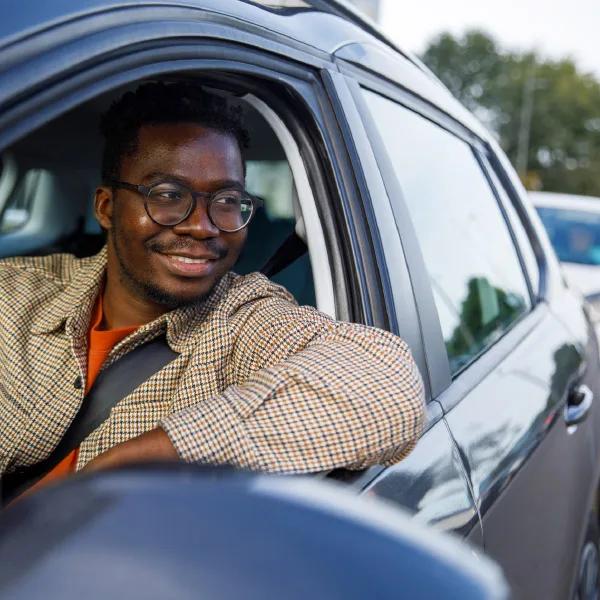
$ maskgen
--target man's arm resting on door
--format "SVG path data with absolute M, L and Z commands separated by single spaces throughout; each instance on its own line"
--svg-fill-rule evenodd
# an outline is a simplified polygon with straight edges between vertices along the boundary
M 229 367 L 229 377 L 242 383 L 231 385 L 221 394 L 163 419 L 159 428 L 117 446 L 89 464 L 88 469 L 147 460 L 171 460 L 178 456 L 188 462 L 231 465 L 254 470 L 294 473 L 315 472 L 338 468 L 362 469 L 375 464 L 393 464 L 412 451 L 421 431 L 424 415 L 423 386 L 416 366 L 406 345 L 400 338 L 382 330 L 333 320 L 313 309 L 297 306 L 280 299 L 269 301 L 277 307 L 269 307 L 270 318 L 265 320 L 260 306 L 250 311 L 233 351 Z

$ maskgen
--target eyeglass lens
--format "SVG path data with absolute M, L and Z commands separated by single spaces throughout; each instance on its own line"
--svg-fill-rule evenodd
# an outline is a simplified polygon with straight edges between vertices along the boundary
M 149 215 L 156 222 L 165 226 L 178 224 L 187 217 L 193 203 L 192 193 L 187 189 L 172 183 L 161 183 L 151 188 L 148 195 L 146 204 Z M 209 216 L 214 225 L 223 231 L 230 232 L 240 229 L 246 225 L 252 216 L 253 212 L 253 205 L 251 197 L 239 190 L 233 189 L 227 189 L 215 193 L 208 204 L 208 210 Z

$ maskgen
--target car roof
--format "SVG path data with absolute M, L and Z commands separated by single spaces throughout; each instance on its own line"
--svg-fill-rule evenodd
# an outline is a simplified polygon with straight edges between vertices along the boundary
M 547 192 L 530 192 L 529 194 L 535 206 L 539 207 L 596 212 L 600 213 L 600 198 L 591 196 L 578 195 L 561 193 Z
M 53 0 L 47 3 L 36 0 L 9 0 L 16 6 L 12 9 L 6 10 L 0 24 L 0 48 L 41 30 L 69 22 L 94 13 L 123 9 L 132 6 L 193 8 L 227 15 L 251 22 L 268 20 L 269 29 L 318 49 L 328 54 L 332 54 L 343 45 L 355 42 L 377 41 L 391 48 L 421 67 L 422 63 L 413 55 L 392 42 L 372 21 L 344 0 L 168 0 L 76 0 Z
M 489 140 L 489 134 L 471 113 L 462 106 L 458 101 L 418 58 L 394 44 L 370 21 L 341 0 L 76 0 L 53 0 L 47 3 L 36 0 L 6 0 L 14 5 L 12 9 L 6 10 L 0 22 L 0 52 L 4 52 L 6 90 L 1 90 L 2 82 L 0 77 L 0 96 L 7 93 L 6 103 L 29 93 L 27 87 L 31 81 L 39 82 L 32 67 L 30 80 L 21 79 L 19 68 L 29 60 L 44 55 L 52 61 L 50 50 L 68 43 L 87 45 L 94 52 L 97 31 L 109 28 L 116 32 L 126 27 L 133 32 L 132 37 L 140 36 L 144 26 L 152 20 L 168 19 L 170 27 L 175 23 L 194 22 L 194 27 L 207 22 L 207 32 L 226 23 L 234 26 L 255 39 L 265 38 L 282 48 L 290 48 L 293 56 L 302 60 L 309 56 L 317 64 L 332 62 L 346 63 L 375 74 L 407 89 L 442 111 L 482 140 Z M 145 20 L 135 21 L 137 14 L 143 11 Z M 23 87 L 15 90 L 15 80 Z

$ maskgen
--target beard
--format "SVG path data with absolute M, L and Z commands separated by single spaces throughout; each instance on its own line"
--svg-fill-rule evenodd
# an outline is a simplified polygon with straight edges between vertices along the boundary
M 153 269 L 149 266 L 142 277 L 131 269 L 123 251 L 122 243 L 123 233 L 117 225 L 112 230 L 111 240 L 119 265 L 119 278 L 122 284 L 128 288 L 133 294 L 140 298 L 162 306 L 169 310 L 173 310 L 186 306 L 201 304 L 210 294 L 222 278 L 221 276 L 216 280 L 210 290 L 203 294 L 190 298 L 177 295 L 156 284 Z M 156 240 L 152 238 L 144 243 L 147 252 L 160 251 L 167 249 Z M 169 245 L 169 250 L 182 249 L 190 245 L 185 239 L 179 243 Z
M 171 310 L 194 304 L 201 303 L 208 295 L 198 297 L 191 300 L 187 299 L 183 299 L 161 288 L 150 281 L 139 279 L 127 266 L 118 251 L 116 252 L 120 267 L 120 281 L 127 287 L 137 296 Z

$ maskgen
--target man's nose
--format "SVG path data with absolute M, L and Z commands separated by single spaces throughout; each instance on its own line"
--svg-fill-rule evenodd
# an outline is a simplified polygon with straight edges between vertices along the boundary
M 220 231 L 212 222 L 208 214 L 208 210 L 206 202 L 199 198 L 195 203 L 195 205 L 189 216 L 183 221 L 173 227 L 173 231 L 180 235 L 189 235 L 198 239 L 204 239 L 218 236 Z

